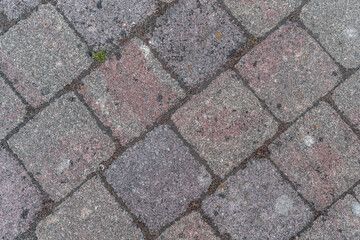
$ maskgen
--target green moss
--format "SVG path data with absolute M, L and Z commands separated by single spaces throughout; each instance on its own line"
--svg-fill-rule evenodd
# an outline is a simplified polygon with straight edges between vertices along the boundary
M 103 63 L 105 61 L 106 57 L 106 52 L 104 50 L 100 50 L 102 51 L 92 52 L 92 58 L 96 61 L 100 63 Z

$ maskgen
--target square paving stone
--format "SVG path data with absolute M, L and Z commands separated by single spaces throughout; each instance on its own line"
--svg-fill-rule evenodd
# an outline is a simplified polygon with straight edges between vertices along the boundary
M 289 0 L 285 1 L 271 0 L 224 0 L 225 4 L 230 10 L 233 15 L 246 27 L 250 33 L 254 34 L 256 37 L 260 37 L 273 28 L 285 17 L 291 13 L 296 8 L 301 5 L 302 0 Z
M 84 45 L 52 5 L 42 5 L 37 12 L 34 12 L 29 18 L 21 21 L 13 27 L 4 35 L 0 37 L 0 68 L 14 84 L 16 88 L 31 105 L 36 106 L 48 100 L 59 90 L 69 83 L 91 64 L 91 60 L 87 53 L 86 45 Z
M 26 112 L 25 106 L 19 98 L 5 82 L 3 78 L 0 77 L 0 139 L 4 138 L 10 131 L 20 123 Z
M 324 103 L 321 103 L 319 107 L 314 108 L 287 130 L 274 144 L 270 145 L 271 157 L 276 164 L 282 169 L 292 182 L 296 185 L 299 192 L 309 201 L 313 203 L 316 209 L 321 210 L 333 202 L 332 201 L 352 186 L 355 182 L 359 180 L 360 168 L 360 141 L 352 131 L 341 119 L 334 110 Z
M 172 226 L 166 230 L 163 234 L 161 234 L 158 240 L 173 240 L 185 239 L 214 240 L 219 240 L 219 238 L 214 235 L 209 225 L 203 222 L 199 213 L 198 212 L 194 212 L 189 215 L 183 218 L 177 222 Z
M 268 112 L 262 108 L 258 100 L 244 85 L 234 72 L 229 71 L 222 74 L 206 89 L 201 94 L 194 97 L 174 114 L 172 118 L 179 130 L 186 140 L 194 146 L 197 151 L 209 164 L 216 173 L 223 176 L 260 146 L 269 138 L 275 134 L 277 130 L 277 124 L 272 118 Z
M 8 240 L 13 239 L 21 233 L 27 230 L 34 217 L 36 212 L 40 210 L 40 192 L 32 183 L 24 168 L 18 164 L 16 160 L 12 157 L 4 150 L 0 148 L 0 210 L 0 238 Z
M 273 165 L 266 159 L 260 159 L 256 160 L 251 160 L 245 170 L 240 170 L 235 176 L 231 176 L 214 194 L 203 201 L 203 210 L 212 218 L 222 233 L 228 233 L 235 239 L 288 239 L 302 229 L 309 221 L 312 215 L 309 209 L 295 191 L 293 190 L 288 182 L 284 181 Z
M 244 78 L 248 81 L 251 87 L 255 90 L 259 97 L 263 99 L 277 117 L 284 121 L 292 121 L 299 115 L 312 105 L 315 100 L 324 95 L 336 85 L 339 81 L 340 72 L 338 68 L 332 60 L 312 38 L 306 31 L 301 28 L 295 23 L 288 22 L 268 37 L 240 60 L 236 67 Z
M 360 129 L 360 71 L 354 74 L 351 78 L 347 80 L 334 91 L 333 98 L 336 104 L 339 108 L 350 120 L 352 124 L 354 124 Z
M 189 203 L 194 200 L 200 197 L 201 193 L 209 187 L 211 180 L 210 174 L 191 155 L 188 148 L 184 146 L 181 140 L 167 126 L 161 126 L 150 132 L 144 140 L 138 143 L 133 147 L 122 154 L 110 167 L 105 174 L 106 178 L 133 213 L 142 219 L 152 231 L 156 231 L 172 221 L 180 214 L 186 210 Z
M 104 0 L 84 0 L 80 1 L 68 0 L 59 0 L 57 6 L 63 11 L 65 15 L 75 27 L 79 33 L 83 35 L 88 43 L 94 46 L 96 49 L 109 47 L 110 45 L 127 36 L 134 26 L 141 24 L 152 14 L 155 13 L 157 0 Z
M 214 74 L 219 67 L 224 64 L 230 55 L 234 54 L 236 50 L 243 46 L 246 40 L 241 29 L 232 22 L 226 12 L 222 10 L 214 0 L 203 0 L 199 1 L 193 0 L 182 0 L 173 7 L 167 11 L 165 15 L 157 19 L 155 29 L 150 40 L 150 42 L 157 51 L 161 53 L 161 57 L 172 67 L 177 75 L 189 86 L 195 86 L 206 80 L 206 78 Z
M 164 71 L 159 63 L 150 51 L 149 47 L 144 44 L 140 39 L 135 38 L 125 45 L 122 51 L 106 62 L 96 71 L 92 73 L 82 81 L 85 84 L 81 91 L 86 100 L 95 111 L 104 124 L 111 127 L 115 136 L 119 137 L 123 145 L 132 139 L 139 136 L 146 128 L 146 126 L 152 125 L 157 118 L 184 97 L 185 94 L 174 79 Z
M 346 68 L 353 68 L 360 65 L 360 1 L 356 0 L 319 0 L 315 1 L 311 1 L 302 9 L 301 18 L 305 24 L 318 38 L 320 42 L 334 58 Z
M 1 25 L 6 22 L 9 21 L 14 20 L 18 18 L 24 13 L 28 11 L 37 6 L 40 2 L 40 0 L 4 0 L 0 1 L 0 31 L 1 29 Z
M 11 148 L 19 157 L 24 163 L 27 169 L 33 173 L 35 178 L 39 181 L 43 188 L 47 192 L 56 200 L 62 198 L 85 179 L 89 173 L 96 170 L 99 163 L 110 158 L 115 149 L 114 144 L 109 137 L 102 132 L 98 127 L 95 121 L 82 103 L 71 93 L 63 96 L 37 115 L 30 122 L 11 138 L 8 142 Z
M 54 213 L 47 217 L 39 223 L 36 230 L 36 234 L 39 240 L 57 240 L 70 239 L 87 240 L 94 239 L 113 240 L 117 239 L 136 240 L 144 239 L 140 229 L 137 228 L 128 214 L 122 210 L 116 201 L 104 187 L 99 178 L 95 177 L 86 183 L 76 192 L 57 207 Z

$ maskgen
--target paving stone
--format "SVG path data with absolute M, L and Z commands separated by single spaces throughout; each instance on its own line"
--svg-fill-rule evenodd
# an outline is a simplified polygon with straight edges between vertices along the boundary
M 90 180 L 86 183 L 68 199 L 67 199 L 56 208 L 54 213 L 43 220 L 37 225 L 36 233 L 39 240 L 47 240 L 77 239 L 82 240 L 97 239 L 111 240 L 115 239 L 139 240 L 144 238 L 141 232 L 132 221 L 130 217 L 125 211 L 121 209 L 116 201 L 104 187 L 98 177 Z
M 277 125 L 268 112 L 263 109 L 254 95 L 245 87 L 240 79 L 236 76 L 234 72 L 229 71 L 222 74 L 206 89 L 199 95 L 194 96 L 192 99 L 175 113 L 172 118 L 181 133 L 188 142 L 192 144 L 201 156 L 206 159 L 216 174 L 223 176 L 235 166 L 247 157 L 267 140 L 277 132 Z
M 206 80 L 206 78 L 214 74 L 219 67 L 224 64 L 228 57 L 243 45 L 246 40 L 241 29 L 232 22 L 226 12 L 222 10 L 214 0 L 203 0 L 199 1 L 193 0 L 182 0 L 173 7 L 167 11 L 165 15 L 157 19 L 154 31 L 150 42 L 157 51 L 161 53 L 161 57 L 172 67 L 177 75 L 189 86 L 195 86 Z
M 15 159 L 8 154 L 5 150 L 0 149 L 0 193 L 1 191 L 0 200 L 0 238 L 8 240 L 13 239 L 21 233 L 27 230 L 34 217 L 36 212 L 40 209 L 40 193 L 32 183 L 24 168 L 17 163 Z
M 141 40 L 135 38 L 125 45 L 121 53 L 116 54 L 113 58 L 106 62 L 96 71 L 91 74 L 83 80 L 85 85 L 81 91 L 88 103 L 95 111 L 104 124 L 111 127 L 115 136 L 119 137 L 122 144 L 125 144 L 135 137 L 138 137 L 146 128 L 146 126 L 152 125 L 157 118 L 184 97 L 185 94 L 174 79 L 162 69 L 160 64 L 150 51 L 149 47 L 144 44 Z
M 134 0 L 130 1 L 124 0 L 85 0 L 81 1 L 65 0 L 59 0 L 57 6 L 63 11 L 65 15 L 75 27 L 79 33 L 83 35 L 88 43 L 98 49 L 106 48 L 117 42 L 127 36 L 134 26 L 141 24 L 143 24 L 148 17 L 155 12 L 157 0 Z
M 311 1 L 302 9 L 301 18 L 305 24 L 318 38 L 321 43 L 334 58 L 346 68 L 353 68 L 360 65 L 360 2 L 357 0 L 319 0 L 315 1 Z
M 159 240 L 170 240 L 187 239 L 218 240 L 219 238 L 214 235 L 209 225 L 203 222 L 199 213 L 198 212 L 194 212 L 189 215 L 183 218 L 177 222 L 172 226 L 166 230 L 163 234 L 160 235 Z
M 348 189 L 359 179 L 360 169 L 360 141 L 352 131 L 330 107 L 326 103 L 321 103 L 318 107 L 314 108 L 287 130 L 275 143 L 270 146 L 271 156 L 273 160 L 285 173 L 307 200 L 313 203 L 316 209 L 320 210 L 332 203 L 332 201 Z
M 288 22 L 272 34 L 241 59 L 236 67 L 244 78 L 249 81 L 250 86 L 254 89 L 260 98 L 264 100 L 277 117 L 284 121 L 292 121 L 299 115 L 312 105 L 315 100 L 324 95 L 336 85 L 339 81 L 340 72 L 338 68 L 332 60 L 312 38 L 307 32 L 298 26 L 298 24 Z
M 25 106 L 8 85 L 6 85 L 4 79 L 0 77 L 0 139 L 4 138 L 16 125 L 20 123 L 26 112 Z
M 231 12 L 247 29 L 251 33 L 257 37 L 263 36 L 267 32 L 276 26 L 283 18 L 287 16 L 298 7 L 301 5 L 302 0 L 289 0 L 285 1 L 271 0 L 224 0 L 224 2 Z
M 341 199 L 336 203 L 329 209 L 328 214 L 322 216 L 317 219 L 312 226 L 308 230 L 301 234 L 299 240 L 314 240 L 351 239 L 360 239 L 360 232 L 359 228 L 360 224 L 360 203 L 354 198 L 350 195 L 346 195 L 344 199 Z
M 23 13 L 27 12 L 38 5 L 40 2 L 40 0 L 2 0 L 0 3 L 0 31 L 2 28 L 2 24 L 16 19 L 20 17 Z
M 228 180 L 219 187 L 215 194 L 204 200 L 203 204 L 203 208 L 206 214 L 212 218 L 222 233 L 229 233 L 235 239 L 288 239 L 302 229 L 309 221 L 312 215 L 309 209 L 295 191 L 293 190 L 288 182 L 284 181 L 273 165 L 266 159 L 260 159 L 256 160 L 251 160 L 246 169 L 239 171 L 235 176 L 231 176 Z
M 45 101 L 49 100 L 57 91 L 61 89 L 90 65 L 91 60 L 87 53 L 86 47 L 67 24 L 53 6 L 49 5 L 42 5 L 37 12 L 33 13 L 29 18 L 21 21 L 13 27 L 4 35 L 0 37 L 0 68 L 14 84 L 16 88 L 24 97 L 28 102 L 34 106 L 38 106 Z
M 133 213 L 145 222 L 151 231 L 155 231 L 174 220 L 180 213 L 184 212 L 190 202 L 200 197 L 200 194 L 208 188 L 212 179 L 203 166 L 193 159 L 188 148 L 183 145 L 181 140 L 166 126 L 160 126 L 148 134 L 144 141 L 139 142 L 133 147 L 122 154 L 110 167 L 105 174 L 108 181 L 114 188 L 117 194 L 122 198 Z
M 354 74 L 351 78 L 347 80 L 334 91 L 333 98 L 336 104 L 339 108 L 350 120 L 352 124 L 354 124 L 360 129 L 360 71 Z
M 82 182 L 90 172 L 95 171 L 99 163 L 107 159 L 113 154 L 115 147 L 111 139 L 98 128 L 96 122 L 87 110 L 73 93 L 69 93 L 57 100 L 37 115 L 30 122 L 11 138 L 8 142 L 11 148 L 19 157 L 24 163 L 27 169 L 33 173 L 35 178 L 39 181 L 43 188 L 50 194 L 53 199 L 58 200 L 63 197 Z

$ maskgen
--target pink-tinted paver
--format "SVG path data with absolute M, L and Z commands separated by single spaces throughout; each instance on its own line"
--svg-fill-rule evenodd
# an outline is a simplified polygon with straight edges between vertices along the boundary
M 312 105 L 315 100 L 324 95 L 335 86 L 339 79 L 340 74 L 338 68 L 332 60 L 311 37 L 307 32 L 298 26 L 298 24 L 288 22 L 268 37 L 240 60 L 236 67 L 244 78 L 249 82 L 250 86 L 254 89 L 261 99 L 263 99 L 277 117 L 284 121 L 292 121 L 299 115 Z
M 191 143 L 202 157 L 209 162 L 209 164 L 216 173 L 223 176 L 236 165 L 250 155 L 255 149 L 259 147 L 269 138 L 274 135 L 277 129 L 277 125 L 268 112 L 263 109 L 254 95 L 245 87 L 240 79 L 236 76 L 234 72 L 229 71 L 222 74 L 206 89 L 199 95 L 194 96 L 192 99 L 175 113 L 172 118 L 181 133 L 187 141 Z
M 32 172 L 34 176 L 40 183 L 45 191 L 49 193 L 56 201 L 63 197 L 82 182 L 90 172 L 95 171 L 98 167 L 99 163 L 108 159 L 113 154 L 115 147 L 111 139 L 100 130 L 96 122 L 82 103 L 71 93 L 63 96 L 37 115 L 24 127 L 8 141 L 9 145 L 24 163 L 27 169 Z
M 209 225 L 204 222 L 201 218 L 200 214 L 198 212 L 194 212 L 181 219 L 159 236 L 158 240 L 177 240 L 182 239 L 195 240 L 219 240 L 219 238 L 215 236 L 211 229 Z
M 135 137 L 137 137 L 162 114 L 184 97 L 185 95 L 175 80 L 167 73 L 162 68 L 149 49 L 140 39 L 135 38 L 125 45 L 122 51 L 106 62 L 96 71 L 91 74 L 82 81 L 86 84 L 82 87 L 81 92 L 89 104 L 95 111 L 104 124 L 111 127 L 115 136 L 119 137 L 122 144 L 125 144 Z
M 35 214 L 40 208 L 40 191 L 32 184 L 30 179 L 23 167 L 18 164 L 16 160 L 12 157 L 4 150 L 0 148 L 0 224 L 0 238 L 8 240 L 14 239 L 18 235 L 28 229 L 29 225 L 33 220 Z
M 352 131 L 330 107 L 326 103 L 321 103 L 319 107 L 314 108 L 287 130 L 275 143 L 270 146 L 271 156 L 273 160 L 285 173 L 307 200 L 313 203 L 316 209 L 320 210 L 331 204 L 334 199 L 340 195 L 359 180 L 360 168 L 360 142 L 358 138 Z
M 302 229 L 310 220 L 312 215 L 309 209 L 295 191 L 291 188 L 290 184 L 283 179 L 268 159 L 251 160 L 245 169 L 239 171 L 236 175 L 229 178 L 225 183 L 221 184 L 216 193 L 203 201 L 203 208 L 207 215 L 214 219 L 214 222 L 222 233 L 229 233 L 235 239 L 267 239 L 271 240 L 288 239 Z

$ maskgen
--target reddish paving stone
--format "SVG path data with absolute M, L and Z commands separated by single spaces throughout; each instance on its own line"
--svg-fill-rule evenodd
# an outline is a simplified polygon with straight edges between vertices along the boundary
M 8 240 L 13 239 L 21 233 L 27 230 L 34 217 L 36 212 L 40 209 L 40 193 L 31 182 L 29 177 L 23 167 L 18 164 L 15 159 L 11 157 L 4 150 L 0 149 L 0 210 L 0 238 Z
M 3 24 L 9 21 L 12 21 L 20 17 L 23 13 L 27 12 L 38 5 L 40 2 L 40 0 L 3 0 L 1 1 L 0 2 L 0 28 L 1 30 Z
M 96 71 L 91 74 L 83 80 L 85 85 L 80 92 L 85 96 L 86 100 L 95 111 L 104 124 L 111 127 L 115 135 L 119 137 L 122 144 L 125 144 L 135 137 L 137 137 L 162 114 L 184 97 L 185 95 L 175 80 L 161 68 L 160 64 L 150 51 L 149 47 L 144 44 L 140 39 L 134 38 L 125 46 L 122 51 L 104 64 Z
M 214 221 L 222 233 L 230 233 L 234 239 L 288 239 L 302 229 L 309 221 L 312 215 L 309 209 L 295 191 L 291 187 L 288 182 L 284 181 L 273 165 L 266 159 L 259 159 L 255 160 L 251 160 L 245 170 L 240 170 L 236 175 L 231 177 L 219 187 L 215 194 L 204 200 L 203 205 L 204 210 Z
M 320 210 L 332 203 L 332 201 L 354 184 L 359 179 L 360 169 L 360 141 L 352 131 L 341 119 L 327 104 L 321 103 L 318 107 L 314 108 L 287 130 L 275 143 L 270 146 L 271 156 L 273 160 L 285 173 L 307 200 L 314 203 L 315 208 Z
M 181 133 L 188 142 L 192 144 L 201 156 L 207 160 L 214 171 L 218 174 L 223 176 L 235 166 L 247 157 L 266 140 L 275 134 L 277 130 L 277 125 L 268 112 L 263 109 L 254 95 L 245 87 L 240 79 L 236 76 L 234 72 L 229 71 L 222 74 L 206 89 L 199 95 L 194 96 L 192 99 L 175 113 L 172 118 Z
M 76 35 L 52 5 L 42 5 L 37 12 L 33 13 L 29 18 L 21 21 L 2 36 L 0 38 L 0 68 L 14 84 L 15 88 L 21 93 L 28 102 L 34 106 L 37 106 L 51 98 L 59 90 L 80 74 L 80 72 L 89 66 L 91 62 L 90 58 L 87 54 L 87 48 Z
M 299 115 L 312 105 L 315 100 L 324 95 L 336 85 L 339 81 L 339 69 L 331 59 L 312 38 L 307 32 L 298 26 L 298 24 L 288 22 L 254 48 L 251 52 L 244 56 L 236 66 L 244 78 L 249 81 L 250 85 L 256 92 L 267 104 L 277 117 L 284 121 L 292 121 Z
M 144 140 L 139 142 L 133 147 L 122 154 L 110 167 L 105 174 L 106 178 L 133 213 L 145 222 L 152 232 L 159 229 L 174 220 L 180 213 L 184 212 L 190 202 L 200 197 L 201 193 L 209 187 L 211 178 L 203 166 L 193 159 L 188 148 L 184 146 L 181 140 L 166 126 L 161 126 L 150 132 Z
M 25 106 L 8 85 L 6 85 L 4 79 L 0 78 L 0 139 L 4 138 L 17 124 L 19 124 L 26 112 Z
M 237 26 L 233 24 L 226 12 L 222 10 L 214 0 L 203 0 L 199 1 L 193 0 L 181 0 L 176 5 L 167 11 L 165 15 L 157 19 L 155 28 L 150 42 L 154 47 L 175 71 L 178 76 L 189 86 L 197 85 L 206 80 L 206 78 L 214 74 L 219 67 L 224 64 L 227 59 L 230 55 L 234 54 L 236 50 L 243 46 L 246 39 L 243 34 L 242 30 Z
M 209 225 L 203 222 L 199 213 L 198 212 L 194 212 L 189 215 L 183 218 L 177 222 L 172 226 L 166 230 L 163 234 L 161 234 L 158 240 L 177 240 L 181 239 L 206 240 L 218 240 L 219 238 L 214 235 Z
M 251 33 L 258 37 L 262 36 L 273 28 L 285 17 L 301 5 L 302 0 L 289 0 L 285 1 L 271 0 L 224 0 L 225 4 L 229 8 L 231 12 L 248 30 Z
M 333 98 L 336 104 L 339 108 L 350 120 L 352 124 L 355 124 L 360 130 L 360 73 L 359 71 L 353 75 L 350 79 L 346 80 L 346 82 L 341 85 L 334 91 Z
M 63 96 L 37 115 L 30 122 L 11 138 L 8 142 L 11 148 L 19 157 L 24 163 L 27 169 L 33 173 L 35 177 L 43 187 L 56 201 L 63 197 L 82 182 L 90 172 L 95 171 L 99 163 L 109 158 L 113 153 L 115 148 L 114 144 L 108 136 L 103 134 L 88 111 L 76 97 L 71 93 Z
M 88 43 L 97 49 L 111 46 L 111 44 L 115 43 L 127 36 L 134 26 L 139 24 L 143 24 L 148 17 L 155 12 L 157 0 L 105 0 L 84 0 L 80 1 L 68 0 L 59 0 L 57 6 L 63 11 L 65 15 L 75 27 L 79 33 L 83 35 Z
M 125 211 L 121 209 L 116 201 L 104 187 L 99 178 L 95 177 L 86 183 L 68 199 L 67 199 L 56 208 L 53 214 L 47 217 L 39 223 L 36 229 L 36 234 L 39 240 L 60 240 L 67 239 L 90 240 L 94 239 L 115 240 L 113 239 L 139 240 L 144 238 L 140 230 L 135 225 L 130 217 Z

